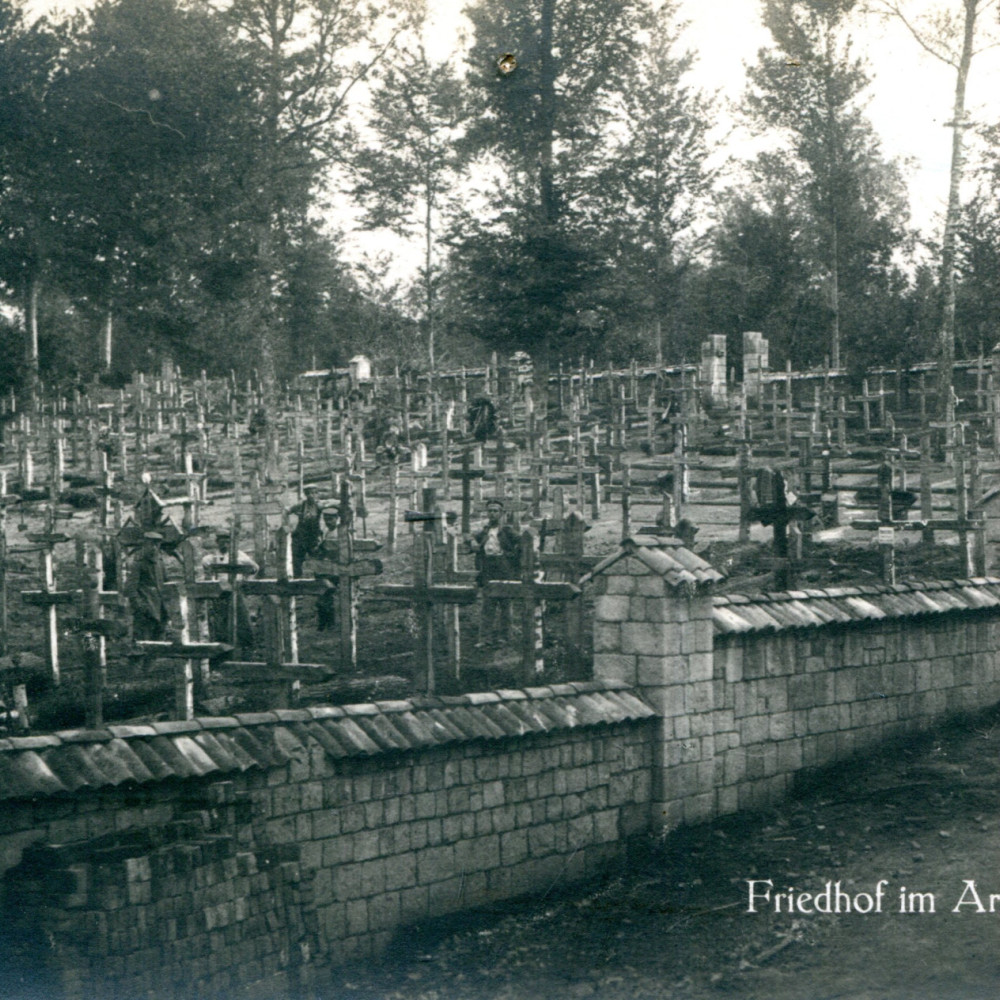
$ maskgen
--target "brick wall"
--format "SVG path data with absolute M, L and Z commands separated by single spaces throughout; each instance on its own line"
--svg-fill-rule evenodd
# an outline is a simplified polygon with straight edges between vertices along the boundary
M 594 875 L 622 857 L 628 838 L 649 828 L 652 712 L 620 686 L 600 683 L 427 702 L 271 714 L 138 728 L 121 733 L 65 734 L 22 753 L 24 770 L 42 780 L 41 765 L 67 784 L 89 768 L 124 768 L 131 754 L 153 769 L 153 751 L 175 772 L 146 783 L 132 782 L 6 801 L 0 822 L 7 956 L 7 996 L 20 975 L 47 980 L 48 996 L 69 998 L 222 996 L 254 985 L 264 996 L 300 995 L 339 962 L 382 954 L 400 928 L 428 918 L 533 893 Z M 209 773 L 183 775 L 185 764 L 207 768 L 204 757 L 219 765 Z M 421 731 L 434 746 L 399 746 L 408 731 L 413 744 Z M 482 732 L 490 719 L 497 732 Z
M 1000 618 L 958 611 L 920 619 L 905 616 L 862 624 L 768 634 L 716 636 L 714 675 L 723 692 L 713 719 L 717 740 L 715 782 L 718 812 L 760 807 L 786 794 L 797 771 L 826 766 L 899 734 L 924 730 L 950 715 L 989 707 L 1000 700 Z
M 830 765 L 900 733 L 920 731 L 956 713 L 990 707 L 1000 700 L 1000 579 L 927 582 L 911 586 L 845 588 L 748 597 L 739 595 L 713 596 L 705 562 L 673 543 L 662 552 L 650 551 L 651 543 L 632 540 L 595 572 L 595 676 L 620 679 L 633 686 L 660 715 L 654 739 L 653 817 L 665 829 L 775 802 L 787 793 L 798 771 Z

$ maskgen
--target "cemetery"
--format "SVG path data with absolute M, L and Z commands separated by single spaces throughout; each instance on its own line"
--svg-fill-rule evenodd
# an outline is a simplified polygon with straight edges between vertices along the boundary
M 995 948 L 975 907 L 1000 847 L 996 742 L 1000 737 L 1000 137 L 995 117 L 1000 0 L 754 0 L 0 0 L 0 997 L 12 1000 L 509 1000 L 914 997 L 996 994 Z M 797 908 L 827 885 L 898 901 L 903 924 L 842 920 Z M 953 922 L 927 920 L 930 898 L 967 900 Z
M 5 816 L 0 845 L 5 880 L 37 903 L 6 912 L 11 968 L 32 967 L 62 997 L 87 997 L 99 982 L 123 992 L 258 989 L 304 995 L 340 964 L 383 954 L 405 926 L 600 875 L 645 837 L 775 805 L 805 776 L 1000 701 L 1000 579 L 994 576 L 1000 399 L 996 355 L 959 362 L 942 420 L 927 368 L 870 371 L 858 386 L 841 370 L 769 371 L 767 339 L 748 333 L 739 375 L 726 364 L 724 339 L 709 338 L 699 365 L 601 370 L 585 362 L 538 376 L 523 359 L 425 376 L 378 372 L 361 356 L 344 371 L 307 371 L 269 399 L 258 382 L 183 376 L 172 365 L 123 387 L 5 401 L 0 611 L 4 716 L 0 755 Z
M 994 386 L 994 358 L 957 365 L 955 398 L 938 421 L 926 370 L 873 372 L 854 390 L 843 372 L 769 372 L 766 339 L 748 333 L 741 381 L 727 368 L 722 338 L 706 340 L 700 366 L 600 371 L 587 364 L 549 374 L 544 388 L 506 362 L 426 378 L 372 375 L 369 359 L 358 357 L 344 373 L 308 372 L 286 387 L 261 428 L 262 389 L 252 381 L 185 379 L 170 365 L 159 379 L 138 376 L 128 387 L 42 400 L 23 410 L 7 400 L 4 427 L 2 629 L 7 734 L 139 718 L 149 720 L 400 695 L 445 693 L 591 678 L 594 567 L 631 537 L 678 539 L 721 571 L 726 588 L 748 596 L 844 584 L 895 585 L 905 580 L 985 578 L 995 557 L 1000 387 Z M 493 505 L 513 550 L 503 578 L 487 579 L 477 547 Z M 157 572 L 157 620 L 137 626 L 135 607 L 142 605 L 143 552 Z M 314 503 L 315 534 L 297 558 L 299 506 L 307 490 Z

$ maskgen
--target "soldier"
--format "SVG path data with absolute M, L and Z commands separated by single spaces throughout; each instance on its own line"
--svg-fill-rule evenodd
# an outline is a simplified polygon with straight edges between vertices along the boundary
M 143 534 L 142 542 L 131 566 L 125 590 L 133 617 L 133 637 L 137 640 L 163 640 L 166 636 L 170 618 L 169 609 L 164 592 L 166 574 L 160 547 L 162 536 L 159 532 L 148 531 Z
M 317 500 L 317 487 L 307 485 L 304 490 L 304 498 L 302 502 L 289 509 L 288 514 L 296 516 L 297 522 L 292 534 L 292 547 L 293 577 L 301 577 L 305 559 L 317 552 L 323 536 L 322 521 L 322 511 Z
M 478 586 L 485 587 L 491 580 L 515 580 L 519 578 L 520 568 L 520 541 L 516 532 L 509 526 L 502 523 L 504 506 L 501 500 L 494 498 L 487 502 L 487 523 L 472 539 Z M 480 638 L 482 644 L 507 637 L 511 631 L 512 611 L 510 600 L 491 598 L 484 592 L 483 597 Z

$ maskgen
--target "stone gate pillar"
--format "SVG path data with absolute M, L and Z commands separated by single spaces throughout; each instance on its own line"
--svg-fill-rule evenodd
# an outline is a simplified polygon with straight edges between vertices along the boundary
M 654 752 L 653 812 L 650 823 L 654 830 L 670 830 L 679 825 L 707 820 L 716 813 L 715 772 L 715 713 L 724 700 L 713 679 L 713 630 L 711 588 L 723 575 L 675 539 L 639 535 L 622 541 L 621 550 L 595 567 L 592 573 L 597 591 L 594 627 L 594 678 L 627 681 L 658 713 L 659 723 Z
M 761 399 L 762 385 L 762 375 L 769 370 L 769 342 L 763 334 L 758 332 L 743 332 L 743 378 L 745 390 L 748 398 L 755 401 Z
M 725 335 L 711 335 L 701 344 L 701 360 L 699 372 L 703 403 L 708 406 L 724 406 L 727 402 L 727 352 Z

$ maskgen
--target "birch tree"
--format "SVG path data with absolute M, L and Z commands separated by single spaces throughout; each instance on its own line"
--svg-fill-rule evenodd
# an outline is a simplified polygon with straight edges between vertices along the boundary
M 971 126 L 967 106 L 967 89 L 974 57 L 983 50 L 996 44 L 996 18 L 999 0 L 948 0 L 932 13 L 923 13 L 926 5 L 912 0 L 870 0 L 869 9 L 882 16 L 894 19 L 903 25 L 918 45 L 928 54 L 954 71 L 954 85 L 951 118 L 947 125 L 952 130 L 948 191 L 939 261 L 941 312 L 938 343 L 938 405 L 943 416 L 952 397 L 956 331 L 957 238 L 962 209 L 961 187 L 966 167 L 966 132 Z

